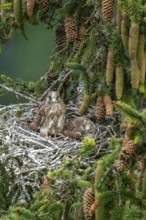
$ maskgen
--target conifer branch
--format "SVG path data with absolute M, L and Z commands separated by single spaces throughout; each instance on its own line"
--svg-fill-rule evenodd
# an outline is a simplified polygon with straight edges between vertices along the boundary
M 21 93 L 17 91 L 12 88 L 8 87 L 5 85 L 1 83 L 0 82 L 0 87 L 10 92 L 14 93 L 14 94 L 26 99 L 34 103 L 35 103 L 39 104 L 38 100 L 37 102 L 35 98 L 34 99 Z

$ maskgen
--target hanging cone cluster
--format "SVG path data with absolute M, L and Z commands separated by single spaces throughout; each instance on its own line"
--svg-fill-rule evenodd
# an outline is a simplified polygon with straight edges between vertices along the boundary
M 77 30 L 76 26 L 75 17 L 73 16 L 67 16 L 65 19 L 65 29 L 66 37 L 70 42 L 74 42 L 77 38 Z
M 114 0 L 103 0 L 102 3 L 102 12 L 103 20 L 107 22 L 108 21 L 112 18 L 114 10 Z
M 112 83 L 114 78 L 114 70 L 115 66 L 114 57 L 114 51 L 113 50 L 109 50 L 107 58 L 106 73 L 106 79 L 107 85 L 111 85 L 109 84 Z
M 63 49 L 66 42 L 66 37 L 64 24 L 59 24 L 56 30 L 56 46 L 58 51 L 62 50 Z
M 114 108 L 113 103 L 111 99 L 110 96 L 106 95 L 104 97 L 104 101 L 106 112 L 106 116 L 109 117 L 113 117 L 113 106 Z
M 30 18 L 33 14 L 33 12 L 36 0 L 27 0 L 27 14 Z
M 98 97 L 96 103 L 96 113 L 95 114 L 97 119 L 99 123 L 103 123 L 103 122 L 105 118 L 105 105 L 102 97 Z
M 121 35 L 122 40 L 123 44 L 126 49 L 128 48 L 129 55 L 131 60 L 131 85 L 133 89 L 138 89 L 141 84 L 144 84 L 145 80 L 146 68 L 146 54 L 144 50 L 145 38 L 145 36 L 143 32 L 142 34 L 142 29 L 140 29 L 140 20 L 142 15 L 140 3 L 137 2 L 139 1 L 129 1 L 127 5 L 120 0 L 117 0 L 116 18 L 116 22 L 118 31 Z M 106 75 L 106 79 L 107 85 L 110 85 L 111 81 L 112 83 L 114 79 L 114 69 L 115 71 L 115 92 L 117 99 L 121 99 L 123 93 L 124 83 L 124 72 L 122 66 L 123 63 L 121 58 L 114 57 L 114 51 L 116 55 L 116 48 L 114 48 L 114 40 L 113 42 L 113 46 L 111 43 L 112 48 L 109 50 L 107 58 Z M 103 0 L 102 3 L 102 12 L 104 20 L 107 21 L 109 20 L 111 16 L 110 15 L 108 16 L 109 11 L 113 12 L 114 11 L 110 9 L 115 6 L 114 5 L 114 1 Z M 115 61 L 117 66 L 118 67 L 115 68 Z M 121 53 L 117 53 L 117 55 L 119 54 Z M 122 16 L 121 14 L 122 11 Z M 120 51 L 120 46 L 119 49 Z
M 122 172 L 125 171 L 129 164 L 133 158 L 135 154 L 137 149 L 137 145 L 134 144 L 134 141 L 129 138 L 130 137 L 125 136 L 122 142 L 122 146 L 121 151 L 119 157 L 116 162 L 116 168 L 118 172 Z
M 84 212 L 85 220 L 90 220 L 92 219 L 92 215 L 90 213 L 90 209 L 95 200 L 95 193 L 93 189 L 94 188 L 89 188 L 84 192 L 83 199 L 83 208 Z

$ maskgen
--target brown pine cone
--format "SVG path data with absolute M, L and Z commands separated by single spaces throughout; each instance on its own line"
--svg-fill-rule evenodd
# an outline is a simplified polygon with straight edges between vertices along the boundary
M 102 97 L 98 97 L 96 103 L 96 113 L 95 114 L 97 119 L 99 123 L 103 123 L 103 122 L 105 118 L 105 105 Z
M 121 151 L 119 157 L 116 162 L 116 168 L 118 172 L 122 172 L 125 171 L 129 164 L 133 158 L 135 154 L 137 149 L 137 145 L 135 145 L 133 140 L 126 136 L 123 138 Z
M 86 29 L 84 25 L 83 24 L 79 27 L 78 34 L 78 38 L 82 41 L 85 37 L 87 33 L 86 34 Z
M 74 42 L 77 38 L 77 30 L 75 21 L 75 17 L 73 16 L 67 16 L 65 19 L 65 27 L 66 37 L 70 42 Z
M 114 10 L 114 0 L 103 0 L 102 3 L 102 13 L 104 21 L 108 22 L 106 21 L 108 21 L 112 18 Z
M 104 102 L 106 110 L 106 116 L 111 117 L 113 117 L 113 110 L 114 106 L 112 101 L 110 97 L 111 96 L 105 95 L 104 98 Z
M 95 193 L 93 188 L 89 188 L 84 192 L 83 199 L 83 205 L 84 215 L 86 220 L 91 220 L 93 216 L 90 214 L 90 209 L 95 200 Z

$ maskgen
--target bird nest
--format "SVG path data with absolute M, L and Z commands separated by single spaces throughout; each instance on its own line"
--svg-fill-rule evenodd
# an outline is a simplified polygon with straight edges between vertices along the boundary
M 42 183 L 43 177 L 48 170 L 54 170 L 57 168 L 64 166 L 63 158 L 68 158 L 68 160 L 75 157 L 78 157 L 78 150 L 83 144 L 81 140 L 77 140 L 73 139 L 60 135 L 55 137 L 51 137 L 51 136 L 46 139 L 40 135 L 40 133 L 30 130 L 27 122 L 31 120 L 33 116 L 33 110 L 34 105 L 30 103 L 21 103 L 23 104 L 18 104 L 6 106 L 0 106 L 0 160 L 1 166 L 9 179 L 7 196 L 11 195 L 11 204 L 12 204 L 19 200 L 19 202 L 26 201 L 31 201 L 33 193 L 40 189 Z M 108 144 L 109 138 L 116 136 L 117 126 L 120 126 L 116 123 L 110 123 L 110 125 L 102 125 L 96 124 L 96 131 L 94 139 L 95 139 L 96 146 L 94 154 L 87 157 L 81 159 L 80 163 L 85 165 L 87 167 L 92 164 L 94 164 L 101 155 L 104 155 L 112 151 L 111 150 Z M 69 117 L 77 115 L 78 109 L 76 106 L 68 105 L 67 108 Z M 3 184 L 1 179 L 0 184 Z

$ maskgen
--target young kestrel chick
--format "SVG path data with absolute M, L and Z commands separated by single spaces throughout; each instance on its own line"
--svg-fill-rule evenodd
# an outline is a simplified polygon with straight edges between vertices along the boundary
M 86 137 L 88 137 L 93 138 L 95 134 L 95 126 L 93 122 L 91 120 L 84 116 L 80 116 L 82 117 L 77 117 L 75 118 L 67 124 L 65 125 L 64 132 L 65 136 L 68 136 L 72 138 L 78 139 L 82 139 Z
M 54 91 L 50 91 L 48 94 L 46 101 L 46 103 L 44 109 L 44 113 L 42 117 L 40 128 L 40 131 L 41 135 L 46 137 L 47 136 L 50 134 L 52 134 L 61 133 L 63 129 L 64 125 L 65 118 L 66 114 L 66 108 L 58 92 Z

